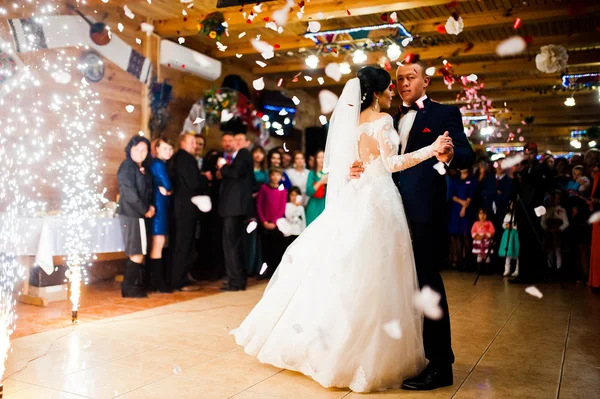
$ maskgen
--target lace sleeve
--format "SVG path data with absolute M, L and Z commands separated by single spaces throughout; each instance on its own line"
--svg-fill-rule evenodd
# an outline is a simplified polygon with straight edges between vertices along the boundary
M 430 158 L 434 155 L 433 145 L 428 146 L 413 152 L 401 155 L 398 155 L 399 141 L 399 137 L 391 123 L 385 123 L 377 134 L 377 139 L 381 157 L 386 168 L 391 173 L 399 172 L 414 166 Z

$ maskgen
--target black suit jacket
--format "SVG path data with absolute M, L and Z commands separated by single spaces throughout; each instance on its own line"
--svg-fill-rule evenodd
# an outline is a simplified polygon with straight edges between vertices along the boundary
M 255 180 L 253 171 L 254 165 L 252 157 L 250 153 L 247 149 L 240 149 L 237 154 L 231 165 L 224 165 L 221 169 L 222 180 L 221 182 L 219 202 L 219 213 L 221 217 L 244 216 L 248 216 L 252 214 L 253 203 L 252 196 L 252 192 Z
M 149 168 L 145 169 L 145 173 L 142 173 L 139 166 L 128 157 L 120 166 L 118 170 L 117 177 L 120 195 L 117 214 L 138 218 L 143 218 L 148 211 L 153 199 L 152 190 L 152 176 Z
M 408 220 L 412 223 L 446 223 L 446 198 L 447 190 L 445 176 L 441 175 L 434 169 L 434 165 L 438 162 L 436 158 L 432 158 L 415 166 L 394 175 L 394 180 L 399 186 Z M 407 141 L 405 153 L 410 153 L 432 144 L 441 135 L 447 130 L 454 143 L 454 157 L 449 166 L 450 168 L 463 169 L 471 168 L 475 161 L 475 154 L 464 132 L 461 113 L 457 107 L 437 103 L 427 98 L 424 102 L 424 107 L 418 111 Z M 401 115 L 399 111 L 394 118 L 394 126 L 397 130 Z
M 191 198 L 198 195 L 203 195 L 207 194 L 208 186 L 208 181 L 206 177 L 200 173 L 197 162 L 193 155 L 184 150 L 180 149 L 173 155 L 172 170 L 174 177 L 174 190 L 173 197 L 175 217 L 196 217 L 200 214 L 198 208 L 191 202 Z

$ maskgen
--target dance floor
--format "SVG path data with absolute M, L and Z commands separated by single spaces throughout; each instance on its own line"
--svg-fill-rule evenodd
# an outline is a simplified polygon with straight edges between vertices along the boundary
M 344 390 L 326 390 L 302 375 L 261 364 L 238 349 L 228 331 L 238 325 L 261 296 L 264 284 L 252 286 L 247 292 L 220 293 L 103 319 L 91 320 L 73 327 L 59 328 L 14 339 L 3 383 L 6 399 L 29 398 L 42 399 L 109 398 L 178 398 L 203 399 L 222 398 L 255 399 L 292 398 L 304 399 L 364 397 Z M 525 293 L 524 286 L 512 286 L 499 277 L 483 277 L 477 286 L 472 286 L 474 275 L 449 272 L 444 275 L 449 298 L 455 355 L 455 385 L 425 394 L 394 390 L 363 396 L 387 398 L 585 398 L 600 397 L 600 295 L 591 293 L 584 285 L 550 283 L 537 285 L 544 295 L 541 300 Z

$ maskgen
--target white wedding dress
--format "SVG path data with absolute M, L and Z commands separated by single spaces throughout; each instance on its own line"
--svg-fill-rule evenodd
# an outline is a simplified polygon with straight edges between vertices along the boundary
M 347 387 L 356 392 L 368 392 L 401 386 L 402 380 L 417 375 L 425 366 L 422 333 L 422 316 L 413 303 L 418 287 L 410 235 L 401 198 L 391 176 L 392 172 L 401 171 L 433 156 L 433 150 L 431 146 L 410 154 L 398 155 L 399 137 L 393 126 L 393 119 L 388 115 L 374 121 L 360 125 L 354 147 L 356 157 L 365 163 L 365 171 L 361 179 L 349 181 L 340 189 L 335 202 L 328 202 L 324 211 L 298 238 L 287 250 L 263 297 L 239 327 L 232 331 L 237 343 L 243 347 L 246 353 L 257 357 L 260 362 L 303 373 L 325 387 Z

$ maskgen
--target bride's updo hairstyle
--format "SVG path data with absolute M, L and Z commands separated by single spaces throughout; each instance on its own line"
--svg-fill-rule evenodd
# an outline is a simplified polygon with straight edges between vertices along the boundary
M 391 78 L 388 72 L 379 67 L 366 66 L 358 71 L 357 76 L 360 80 L 361 96 L 361 112 L 368 108 L 372 104 L 375 93 L 382 93 L 388 88 L 391 82 Z

